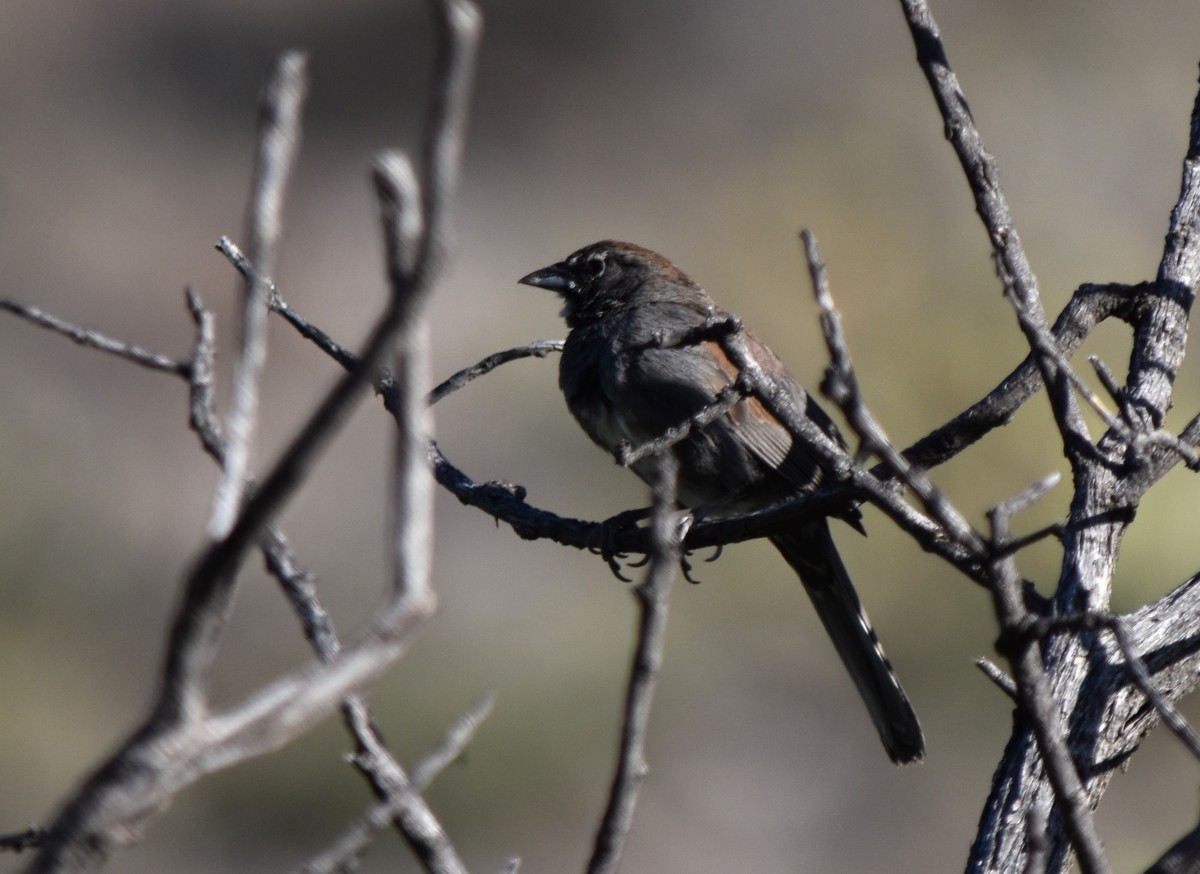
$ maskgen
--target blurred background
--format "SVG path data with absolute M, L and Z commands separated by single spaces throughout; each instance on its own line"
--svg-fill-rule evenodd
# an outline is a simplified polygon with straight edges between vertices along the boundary
M 1024 353 L 897 4 L 814 0 L 798 3 L 483 1 L 486 28 L 461 195 L 454 211 L 459 246 L 432 310 L 439 377 L 500 348 L 563 333 L 555 300 L 514 280 L 600 237 L 627 238 L 665 253 L 755 327 L 806 384 L 817 384 L 825 362 L 796 233 L 807 226 L 819 236 L 866 396 L 897 443 L 907 445 L 989 390 Z M 218 316 L 226 369 L 237 277 L 212 244 L 239 235 L 253 152 L 256 95 L 274 54 L 292 46 L 310 51 L 312 88 L 277 280 L 287 301 L 346 344 L 360 343 L 384 297 L 380 236 L 366 168 L 378 149 L 417 143 L 434 43 L 423 2 L 9 1 L 0 10 L 0 293 L 168 355 L 185 356 L 192 338 L 182 290 L 190 282 Z M 867 540 L 838 525 L 841 549 L 928 734 L 927 764 L 894 769 L 793 575 L 767 545 L 738 544 L 677 589 L 648 753 L 650 764 L 624 871 L 947 871 L 960 869 L 1010 724 L 1011 706 L 971 663 L 991 653 L 996 630 L 986 595 L 867 512 Z M 187 428 L 184 384 L 87 350 L 3 314 L 0 340 L 0 832 L 45 822 L 87 771 L 133 728 L 147 704 L 182 574 L 201 542 L 217 473 Z M 439 494 L 435 572 L 441 610 L 409 653 L 369 694 L 388 739 L 411 763 L 483 692 L 499 689 L 496 708 L 464 759 L 441 777 L 427 795 L 472 870 L 495 871 L 515 855 L 528 873 L 581 870 L 607 789 L 635 618 L 631 595 L 594 556 L 532 542 Z M 1052 316 L 1080 282 L 1152 279 L 1178 184 L 1200 53 L 1200 4 L 935 2 L 952 61 L 991 151 Z M 342 757 L 349 741 L 333 720 L 287 749 L 191 787 L 112 868 L 127 872 L 284 871 L 322 847 L 369 803 L 369 792 Z M 475 478 L 521 482 L 537 506 L 596 520 L 647 500 L 643 486 L 590 444 L 568 417 L 551 360 L 513 363 L 437 408 L 437 435 L 446 454 Z M 354 632 L 385 588 L 389 426 L 377 403 L 367 403 L 280 522 L 344 632 Z M 1117 870 L 1140 869 L 1195 822 L 1197 765 L 1160 730 L 1106 795 L 1099 824 Z M 1179 471 L 1149 495 L 1123 549 L 1115 601 L 1126 610 L 1154 599 L 1196 571 L 1195 482 Z M 972 517 L 1063 465 L 1043 397 L 934 477 Z M 284 600 L 252 559 L 218 670 L 218 700 L 228 704 L 309 657 Z M 273 326 L 256 466 L 264 468 L 338 372 L 280 321 Z M 365 860 L 364 871 L 416 870 L 400 841 L 386 832 Z M 1120 372 L 1128 352 L 1127 331 L 1106 325 L 1086 347 Z M 1050 591 L 1058 552 L 1047 544 L 1022 555 L 1021 572 Z M 1070 494 L 1066 483 L 1017 523 L 1024 531 L 1063 515 Z M 1197 379 L 1189 368 L 1178 381 L 1176 426 L 1200 405 Z

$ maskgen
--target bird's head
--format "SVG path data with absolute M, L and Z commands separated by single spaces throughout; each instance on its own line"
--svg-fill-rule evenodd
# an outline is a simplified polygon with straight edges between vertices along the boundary
M 635 244 L 606 240 L 581 248 L 562 261 L 528 274 L 518 281 L 523 284 L 554 291 L 564 299 L 562 314 L 570 327 L 595 319 L 637 304 L 639 291 L 650 282 L 659 289 L 680 288 L 694 289 L 698 287 L 670 261 L 660 255 Z

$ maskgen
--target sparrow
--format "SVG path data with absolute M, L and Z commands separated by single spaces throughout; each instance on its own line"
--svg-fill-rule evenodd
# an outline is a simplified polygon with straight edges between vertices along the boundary
M 718 341 L 704 338 L 682 345 L 664 345 L 663 337 L 679 337 L 716 319 L 731 318 L 706 291 L 666 258 L 640 246 L 609 240 L 584 247 L 558 262 L 522 277 L 520 283 L 556 292 L 565 303 L 561 312 L 569 329 L 560 361 L 559 384 L 571 412 L 594 443 L 614 454 L 623 446 L 644 444 L 716 402 L 719 393 L 738 378 L 738 370 Z M 678 463 L 678 501 L 709 517 L 756 509 L 817 490 L 828 478 L 818 459 L 758 400 L 750 395 L 702 429 L 695 429 L 671 448 Z M 891 760 L 901 764 L 923 759 L 925 743 L 918 719 L 881 647 L 833 541 L 826 518 L 799 523 L 769 538 L 800 578 L 836 650 L 852 678 Z M 834 422 L 789 374 L 779 359 L 749 328 L 742 327 L 746 348 L 764 373 L 786 389 L 796 407 L 833 440 L 845 444 Z M 653 482 L 654 460 L 644 459 L 631 467 L 644 481 Z M 857 509 L 848 509 L 839 515 L 861 531 Z

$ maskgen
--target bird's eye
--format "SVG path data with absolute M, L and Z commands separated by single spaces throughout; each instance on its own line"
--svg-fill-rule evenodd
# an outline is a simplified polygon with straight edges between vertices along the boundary
M 595 278 L 603 274 L 606 264 L 605 257 L 598 255 L 593 255 L 588 258 L 584 266 L 586 271 L 589 276 Z

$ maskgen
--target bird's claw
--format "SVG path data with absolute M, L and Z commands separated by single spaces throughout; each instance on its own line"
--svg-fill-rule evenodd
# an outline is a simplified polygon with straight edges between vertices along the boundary
M 586 547 L 590 553 L 598 555 L 604 560 L 615 577 L 622 582 L 630 583 L 634 581 L 622 573 L 622 561 L 628 558 L 628 554 L 618 548 L 620 537 L 626 530 L 636 527 L 638 522 L 650 515 L 648 507 L 620 512 L 602 522 L 593 529 L 593 535 Z M 648 560 L 644 558 L 638 562 L 629 563 L 629 567 L 641 567 Z

